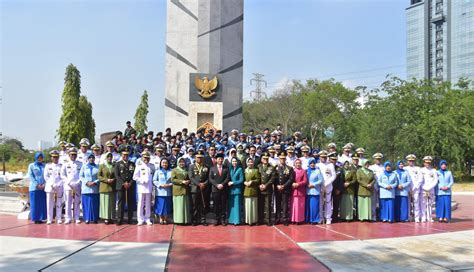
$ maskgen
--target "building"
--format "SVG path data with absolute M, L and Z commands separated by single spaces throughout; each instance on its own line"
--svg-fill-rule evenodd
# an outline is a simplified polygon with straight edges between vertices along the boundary
M 406 9 L 407 29 L 407 79 L 415 78 L 438 79 L 446 81 L 456 82 L 463 77 L 474 80 L 474 0 L 410 0 L 410 6 Z
M 167 0 L 167 7 L 165 98 L 165 127 L 170 128 L 175 132 L 185 127 L 195 132 L 197 128 L 212 127 L 228 131 L 234 128 L 240 129 L 242 125 L 243 62 L 243 0 Z M 217 77 L 217 88 L 214 96 L 208 96 L 199 91 L 196 81 L 203 80 L 206 85 L 208 81 L 204 77 L 208 78 L 210 82 Z

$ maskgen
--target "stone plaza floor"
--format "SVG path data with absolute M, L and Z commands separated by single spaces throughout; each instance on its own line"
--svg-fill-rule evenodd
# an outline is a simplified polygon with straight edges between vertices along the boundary
M 254 226 L 216 226 L 188 226 L 158 225 L 149 226 L 89 224 L 72 225 L 36 225 L 9 215 L 0 215 L 0 271 L 194 271 L 351 271 L 355 270 L 374 271 L 388 270 L 393 271 L 474 270 L 474 195 L 456 195 L 452 198 L 459 203 L 458 209 L 453 212 L 452 223 L 397 223 L 393 224 L 356 222 L 327 225 Z

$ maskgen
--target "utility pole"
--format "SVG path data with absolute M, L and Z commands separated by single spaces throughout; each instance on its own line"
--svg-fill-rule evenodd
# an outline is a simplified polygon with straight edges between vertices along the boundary
M 257 73 L 253 73 L 254 76 L 255 77 L 250 80 L 250 84 L 252 85 L 252 82 L 256 82 L 256 88 L 255 90 L 250 92 L 250 96 L 253 97 L 254 101 L 261 101 L 263 97 L 264 98 L 267 98 L 267 96 L 266 92 L 262 91 L 262 83 L 264 83 L 266 89 L 267 85 L 267 82 L 261 78 L 265 77 L 264 76 L 263 74 Z

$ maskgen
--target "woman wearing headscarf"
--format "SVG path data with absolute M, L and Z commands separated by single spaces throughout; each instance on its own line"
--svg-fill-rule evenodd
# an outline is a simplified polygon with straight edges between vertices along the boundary
M 171 180 L 171 168 L 170 170 L 168 159 L 163 158 L 160 163 L 160 168 L 155 171 L 153 179 L 153 182 L 155 190 L 155 213 L 160 219 L 160 224 L 168 224 L 168 216 L 172 214 L 172 188 L 173 184 Z
M 400 222 L 409 222 L 409 211 L 410 207 L 408 198 L 412 182 L 408 171 L 404 170 L 404 164 L 402 160 L 398 160 L 397 163 L 397 169 L 396 171 L 398 179 L 398 185 L 395 192 L 396 196 L 395 197 L 395 221 Z
M 89 154 L 88 158 L 88 162 L 82 166 L 79 176 L 82 184 L 81 191 L 82 191 L 82 195 L 83 217 L 86 224 L 93 222 L 95 225 L 99 219 L 99 182 L 98 176 L 99 168 L 95 162 L 95 158 L 94 154 Z
M 186 158 L 180 157 L 177 161 L 177 167 L 171 171 L 172 190 L 173 200 L 173 222 L 176 224 L 187 224 L 191 223 L 191 213 L 190 190 L 189 183 L 190 185 L 190 180 L 188 176 L 188 172 L 186 169 Z
M 113 153 L 109 152 L 105 154 L 105 161 L 99 165 L 99 169 L 98 178 L 100 182 L 99 188 L 100 198 L 100 210 L 99 214 L 100 218 L 104 220 L 106 225 L 112 222 L 115 217 L 115 179 L 113 157 Z
M 42 223 L 42 220 L 45 220 L 47 216 L 46 201 L 45 185 L 44 172 L 45 165 L 43 163 L 44 156 L 42 152 L 37 152 L 34 158 L 34 162 L 28 166 L 28 176 L 30 180 L 29 188 L 30 206 L 30 212 L 31 220 L 36 224 Z
M 392 223 L 394 220 L 394 211 L 395 193 L 395 189 L 398 184 L 398 178 L 397 174 L 392 171 L 392 166 L 390 161 L 384 162 L 384 170 L 383 174 L 379 177 L 377 182 L 379 187 L 380 201 L 380 217 L 383 222 L 388 222 Z
M 234 157 L 235 158 L 231 158 L 230 167 L 230 181 L 228 182 L 229 192 L 229 201 L 228 205 L 229 209 L 229 214 L 228 223 L 235 226 L 241 224 L 240 213 L 242 190 L 242 185 L 244 181 L 244 176 L 242 168 L 239 163 L 238 159 Z
M 449 222 L 451 219 L 451 188 L 454 182 L 452 172 L 447 169 L 447 164 L 446 160 L 441 160 L 439 164 L 440 169 L 438 171 L 438 184 L 436 192 L 437 197 L 436 202 L 436 216 L 440 222 Z
M 373 171 L 369 169 L 370 164 L 369 160 L 364 162 L 363 167 L 357 170 L 357 181 L 359 185 L 357 193 L 358 195 L 358 217 L 360 221 L 372 221 L 372 196 L 374 188 L 375 182 L 375 175 Z
M 306 170 L 302 168 L 302 164 L 301 159 L 297 158 L 294 162 L 294 166 L 295 178 L 292 184 L 292 194 L 290 202 L 291 212 L 291 222 L 298 224 L 304 222 L 305 218 L 305 204 L 307 184 L 308 184 L 308 179 Z
M 255 225 L 258 220 L 258 189 L 261 182 L 259 170 L 254 167 L 254 161 L 251 157 L 246 160 L 247 167 L 244 174 L 245 178 L 244 186 L 245 184 L 244 192 L 245 218 L 245 223 L 251 226 Z
M 354 214 L 354 198 L 356 189 L 357 179 L 357 172 L 359 160 L 359 156 L 356 152 L 352 156 L 352 162 L 350 163 L 344 164 L 344 179 L 343 188 L 340 207 L 340 216 L 341 220 L 352 221 Z
M 323 177 L 320 169 L 316 167 L 316 161 L 313 157 L 308 160 L 307 176 L 308 178 L 308 183 L 306 201 L 306 222 L 311 224 L 315 224 L 320 223 L 320 197 L 321 185 L 323 182 Z

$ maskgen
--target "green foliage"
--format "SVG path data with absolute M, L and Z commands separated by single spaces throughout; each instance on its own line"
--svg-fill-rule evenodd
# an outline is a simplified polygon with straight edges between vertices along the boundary
M 149 111 L 148 108 L 148 95 L 146 89 L 141 97 L 141 101 L 136 110 L 136 112 L 134 116 L 135 121 L 134 123 L 134 127 L 137 132 L 137 134 L 145 133 L 147 130 L 147 115 Z
M 65 83 L 62 95 L 62 114 L 60 118 L 57 134 L 59 140 L 62 140 L 73 143 L 77 145 L 80 139 L 86 137 L 92 142 L 94 141 L 95 133 L 95 123 L 92 117 L 92 107 L 85 96 L 81 96 L 81 78 L 79 70 L 72 64 L 69 64 L 66 69 Z
M 319 81 L 310 79 L 304 83 L 295 81 L 286 91 L 279 90 L 270 98 L 257 102 L 245 102 L 243 106 L 244 130 L 267 127 L 274 128 L 277 123 L 281 123 L 285 134 L 289 135 L 296 130 L 300 130 L 312 140 L 313 146 L 325 148 L 328 142 L 334 142 L 340 147 L 349 142 L 365 148 L 369 156 L 376 152 L 382 152 L 388 160 L 404 159 L 407 154 L 414 153 L 419 159 L 426 155 L 434 156 L 436 161 L 444 158 L 451 164 L 451 168 L 460 170 L 471 164 L 474 157 L 474 91 L 468 87 L 473 85 L 465 79 L 461 80 L 454 86 L 447 82 L 438 82 L 423 80 L 406 81 L 393 77 L 382 84 L 379 88 L 366 93 L 364 88 L 352 90 L 333 80 Z M 331 127 L 335 129 L 334 137 L 328 138 L 324 132 Z M 359 94 L 364 94 L 365 105 L 358 104 Z

